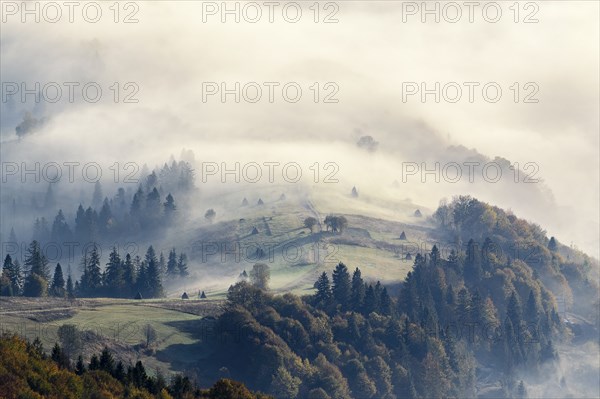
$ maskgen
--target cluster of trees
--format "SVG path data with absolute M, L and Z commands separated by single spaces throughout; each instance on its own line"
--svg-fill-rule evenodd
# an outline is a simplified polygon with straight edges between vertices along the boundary
M 40 248 L 40 244 L 34 240 L 29 246 L 25 259 L 23 271 L 18 261 L 7 255 L 4 261 L 0 283 L 0 296 L 18 296 L 39 297 L 48 295 L 58 297 L 132 297 L 137 294 L 144 298 L 164 297 L 163 281 L 186 277 L 188 273 L 187 264 L 187 256 L 183 253 L 177 254 L 175 249 L 170 250 L 167 260 L 161 252 L 159 257 L 152 246 L 149 246 L 143 259 L 138 256 L 133 257 L 127 253 L 123 259 L 115 247 L 112 250 L 105 268 L 101 267 L 101 257 L 97 246 L 91 246 L 85 253 L 81 262 L 82 275 L 79 281 L 73 281 L 70 270 L 66 281 L 60 263 L 57 264 L 51 279 L 48 262 Z
M 327 231 L 331 230 L 333 232 L 342 232 L 347 227 L 348 223 L 347 219 L 343 216 L 329 215 L 325 217 L 324 221 Z M 303 222 L 304 226 L 309 229 L 313 232 L 315 227 L 319 222 L 316 218 L 312 217 L 307 217 Z
M 15 336 L 0 336 L 0 390 L 2 397 L 11 398 L 39 397 L 63 399 L 96 398 L 177 399 L 269 399 L 266 395 L 251 392 L 241 383 L 227 379 L 221 379 L 208 389 L 201 389 L 187 377 L 179 374 L 174 375 L 168 383 L 162 374 L 158 373 L 154 376 L 149 375 L 141 361 L 125 366 L 122 361 L 117 361 L 111 351 L 106 348 L 98 355 L 93 355 L 87 366 L 80 355 L 74 365 L 64 350 L 57 342 L 50 354 L 46 354 L 39 338 L 31 343 Z
M 143 182 L 134 194 L 121 187 L 111 199 L 104 197 L 101 182 L 96 182 L 92 198 L 91 205 L 86 208 L 80 204 L 75 214 L 75 219 L 70 226 L 62 210 L 58 211 L 51 225 L 44 217 L 36 218 L 33 227 L 33 239 L 43 243 L 48 241 L 59 242 L 66 242 L 75 240 L 81 242 L 96 242 L 101 241 L 107 237 L 114 238 L 114 234 L 134 234 L 151 231 L 169 225 L 173 222 L 177 208 L 173 193 L 184 195 L 194 187 L 194 172 L 188 163 L 182 161 L 178 162 L 173 161 L 170 167 L 166 163 L 162 169 L 147 174 Z M 42 209 L 48 212 L 55 209 L 56 199 L 51 183 L 45 196 L 45 205 Z
M 367 316 L 373 312 L 387 316 L 391 316 L 395 311 L 392 299 L 387 290 L 378 280 L 375 285 L 366 283 L 363 279 L 360 269 L 356 268 L 351 277 L 347 268 L 343 263 L 339 263 L 336 267 L 332 274 L 332 285 L 326 272 L 323 272 L 315 283 L 315 287 L 317 291 L 314 297 L 313 305 L 319 308 L 330 310 L 339 306 L 340 309 L 360 313 Z
M 219 350 L 201 366 L 205 372 L 225 367 L 233 378 L 247 382 L 251 388 L 268 392 L 279 398 L 431 398 L 476 396 L 476 363 L 502 372 L 500 397 L 526 397 L 526 386 L 517 379 L 518 372 L 525 369 L 530 373 L 541 372 L 543 364 L 558 358 L 553 342 L 565 337 L 565 326 L 558 314 L 553 296 L 525 262 L 504 257 L 490 256 L 471 239 L 464 254 L 453 252 L 444 260 L 435 245 L 429 254 L 416 254 L 413 268 L 400 288 L 397 297 L 392 297 L 380 282 L 373 284 L 364 281 L 359 267 L 351 274 L 345 264 L 338 264 L 331 274 L 322 273 L 315 284 L 316 294 L 300 298 L 293 295 L 274 296 L 243 280 L 229 289 L 227 309 L 217 322 Z
M 343 232 L 343 230 L 347 227 L 348 223 L 347 219 L 343 216 L 339 216 L 329 215 L 325 217 L 324 222 L 324 223 L 328 232 L 331 229 L 332 232 Z

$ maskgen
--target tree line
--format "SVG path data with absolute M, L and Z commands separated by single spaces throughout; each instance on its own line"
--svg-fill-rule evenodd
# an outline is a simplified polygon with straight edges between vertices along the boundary
M 0 296 L 15 296 L 40 297 L 47 296 L 72 298 L 79 297 L 110 297 L 131 298 L 135 296 L 145 298 L 158 298 L 164 296 L 163 280 L 169 281 L 188 276 L 187 257 L 185 253 L 177 253 L 174 247 L 165 259 L 162 251 L 158 257 L 153 247 L 149 246 L 143 259 L 139 256 L 132 257 L 128 252 L 123 258 L 114 247 L 108 257 L 108 261 L 103 269 L 99 248 L 95 244 L 86 250 L 81 261 L 81 279 L 74 282 L 69 269 L 66 280 L 61 266 L 58 262 L 51 277 L 50 273 L 49 262 L 42 252 L 39 243 L 35 240 L 29 245 L 25 258 L 23 267 L 8 254 L 4 260 L 0 282 Z

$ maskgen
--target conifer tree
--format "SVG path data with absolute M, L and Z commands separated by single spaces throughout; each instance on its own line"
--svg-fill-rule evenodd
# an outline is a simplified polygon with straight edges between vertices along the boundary
M 65 291 L 65 282 L 62 270 L 60 263 L 57 263 L 54 273 L 53 280 L 50 289 L 50 295 L 57 297 L 64 297 L 66 292 Z
M 317 291 L 315 295 L 316 302 L 319 304 L 324 305 L 328 304 L 331 298 L 331 291 L 329 279 L 326 272 L 323 272 L 318 279 L 315 284 Z
M 350 298 L 351 292 L 351 281 L 349 273 L 346 266 L 340 262 L 336 267 L 332 274 L 333 286 L 332 291 L 334 299 L 345 308 L 349 305 Z
M 353 274 L 351 284 L 351 305 L 353 310 L 357 311 L 361 311 L 363 305 L 365 294 L 365 285 L 359 268 L 356 268 Z
M 177 258 L 176 252 L 174 248 L 172 249 L 171 249 L 168 256 L 166 272 L 167 277 L 172 279 L 178 276 L 179 276 L 180 272 L 178 267 Z

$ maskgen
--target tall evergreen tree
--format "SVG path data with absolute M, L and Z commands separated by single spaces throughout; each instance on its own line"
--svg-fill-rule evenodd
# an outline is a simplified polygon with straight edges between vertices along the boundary
M 49 276 L 48 261 L 41 251 L 40 244 L 34 240 L 30 245 L 25 260 L 25 265 L 27 272 L 27 278 L 25 279 L 24 290 L 24 295 L 36 297 L 45 295 L 47 288 Z
M 323 272 L 320 276 L 315 284 L 317 291 L 315 295 L 316 302 L 319 304 L 324 305 L 328 304 L 331 298 L 331 293 L 330 282 L 326 272 Z
M 87 224 L 86 220 L 85 211 L 81 203 L 78 208 L 76 213 L 75 224 L 75 236 L 79 241 L 80 245 L 84 243 L 88 240 L 89 233 Z
M 98 226 L 99 232 L 103 235 L 107 233 L 111 225 L 112 221 L 112 212 L 108 198 L 105 198 L 103 202 L 102 207 L 98 215 Z
M 180 272 L 178 266 L 177 257 L 176 253 L 175 248 L 174 248 L 170 250 L 168 257 L 166 274 L 168 278 L 174 278 L 178 276 L 179 276 Z
M 70 267 L 69 265 L 68 278 L 67 276 L 66 289 L 66 294 L 69 299 L 73 299 L 75 296 L 75 290 L 71 273 Z
M 69 241 L 71 238 L 71 231 L 66 221 L 62 210 L 59 210 L 55 218 L 52 226 L 51 237 L 53 241 L 62 242 Z
M 377 303 L 375 291 L 374 287 L 370 284 L 366 290 L 363 309 L 364 307 L 364 313 L 368 315 L 372 312 L 376 312 L 377 310 Z
M 82 263 L 83 274 L 82 274 L 80 287 L 84 295 L 89 296 L 93 296 L 97 295 L 98 291 L 101 287 L 102 283 L 102 274 L 100 266 L 100 257 L 96 245 L 93 245 L 91 250 L 86 250 Z
M 118 253 L 116 247 L 114 247 L 109 255 L 109 260 L 106 266 L 106 276 L 105 281 L 107 292 L 110 296 L 122 297 L 128 293 L 125 290 L 126 283 L 125 282 L 125 273 L 124 266 Z
M 16 296 L 20 295 L 23 288 L 23 276 L 20 264 L 18 260 L 13 260 L 8 253 L 4 261 L 2 273 L 2 278 L 5 279 L 6 285 L 4 293 L 0 293 L 0 295 L 12 296 Z
M 145 297 L 156 298 L 163 297 L 164 293 L 162 285 L 158 262 L 155 252 L 152 246 L 150 246 L 147 251 L 145 257 L 145 262 L 147 266 L 145 272 L 146 293 Z
M 353 310 L 357 311 L 361 311 L 363 305 L 365 294 L 365 285 L 361 275 L 361 272 L 359 268 L 356 268 L 353 274 L 351 284 L 351 305 Z
M 176 210 L 176 207 L 173 196 L 169 193 L 166 198 L 166 200 L 163 205 L 164 209 L 164 214 L 167 221 L 171 221 L 172 220 Z
M 552 236 L 549 241 L 548 245 L 548 249 L 553 252 L 556 252 L 558 247 L 556 239 Z
M 333 286 L 332 290 L 333 296 L 337 303 L 341 304 L 343 308 L 347 308 L 349 304 L 350 300 L 351 290 L 351 281 L 349 273 L 347 268 L 344 264 L 340 262 L 336 267 L 332 274 Z
M 57 297 L 64 297 L 66 292 L 65 291 L 65 282 L 62 270 L 60 263 L 57 263 L 54 273 L 53 280 L 49 291 L 50 295 Z
M 126 290 L 128 295 L 131 295 L 135 289 L 136 275 L 135 269 L 130 253 L 126 253 L 125 260 L 123 264 L 123 276 Z
M 185 277 L 189 275 L 187 264 L 187 258 L 186 254 L 182 253 L 180 253 L 177 266 L 178 268 L 180 277 Z
M 380 313 L 386 316 L 390 316 L 392 315 L 394 310 L 393 303 L 392 299 L 389 294 L 386 287 L 383 287 L 381 294 L 380 301 Z

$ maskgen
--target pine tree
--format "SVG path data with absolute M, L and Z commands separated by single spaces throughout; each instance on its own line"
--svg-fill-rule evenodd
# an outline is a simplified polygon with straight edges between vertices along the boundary
M 49 277 L 48 262 L 46 258 L 42 253 L 38 242 L 34 240 L 29 246 L 25 261 L 25 265 L 27 269 L 27 277 L 24 284 L 23 295 L 33 297 L 45 296 L 47 292 L 48 281 Z
M 549 241 L 548 245 L 548 249 L 553 252 L 556 252 L 558 247 L 556 239 L 552 236 Z
M 350 300 L 351 290 L 351 280 L 347 268 L 344 264 L 340 262 L 336 267 L 332 274 L 333 286 L 332 290 L 333 296 L 337 303 L 341 304 L 343 308 L 347 308 L 349 304 Z
M 71 239 L 71 231 L 66 221 L 62 210 L 59 210 L 55 218 L 52 226 L 51 237 L 53 241 L 62 242 L 67 241 Z
M 383 287 L 381 294 L 380 305 L 380 313 L 386 316 L 392 316 L 394 307 L 393 308 L 393 303 L 392 299 L 388 293 L 387 288 Z
M 173 196 L 169 193 L 166 198 L 166 200 L 164 204 L 163 203 L 165 217 L 167 221 L 171 221 L 172 220 L 176 210 L 176 207 Z
M 159 257 L 159 269 L 161 276 L 165 276 L 166 272 L 166 263 L 164 255 L 162 251 L 161 250 Z
M 376 312 L 377 310 L 377 303 L 375 291 L 374 287 L 370 284 L 366 290 L 363 309 L 364 307 L 364 313 L 368 315 L 372 312 Z
M 365 294 L 365 285 L 361 275 L 361 272 L 359 268 L 356 268 L 353 274 L 351 284 L 351 303 L 352 309 L 356 311 L 360 311 L 363 305 Z
M 50 289 L 50 295 L 57 297 L 65 297 L 65 282 L 62 270 L 60 263 L 57 263 L 54 273 L 53 280 Z
M 109 255 L 109 260 L 106 266 L 106 276 L 105 281 L 107 292 L 110 296 L 122 297 L 126 294 L 125 289 L 126 284 L 125 279 L 125 273 L 124 266 L 118 253 L 116 247 L 114 247 Z
M 98 228 L 101 234 L 104 235 L 108 232 L 110 225 L 112 221 L 112 212 L 108 198 L 105 198 L 103 202 L 102 207 L 98 215 Z
M 316 303 L 323 305 L 327 305 L 331 298 L 331 291 L 329 279 L 326 272 L 323 272 L 318 279 L 315 284 L 317 291 L 315 295 Z
M 112 355 L 106 346 L 105 346 L 102 351 L 99 360 L 99 369 L 105 371 L 110 374 L 113 374 L 114 372 L 115 363 L 114 359 Z
M 4 261 L 2 273 L 2 278 L 5 279 L 7 285 L 4 293 L 0 293 L 0 295 L 12 296 L 16 296 L 20 295 L 23 288 L 23 277 L 20 264 L 17 259 L 14 262 L 8 253 Z
M 164 295 L 161 279 L 158 262 L 155 252 L 152 246 L 150 246 L 147 251 L 145 257 L 146 268 L 145 271 L 145 279 L 146 297 L 155 298 L 163 297 Z
M 178 262 L 177 266 L 179 271 L 179 276 L 181 277 L 185 277 L 189 275 L 188 269 L 187 266 L 187 257 L 184 253 L 180 253 Z
M 71 275 L 70 268 L 69 266 L 68 279 L 67 277 L 66 288 L 66 293 L 68 298 L 71 299 L 75 298 L 75 290 L 73 284 L 72 276 Z
M 172 279 L 178 276 L 179 276 L 180 272 L 179 267 L 178 269 L 177 257 L 176 253 L 175 248 L 174 248 L 170 250 L 168 257 L 166 274 L 168 278 Z
M 136 277 L 135 272 L 135 268 L 129 253 L 126 253 L 125 260 L 123 264 L 123 276 L 125 287 L 126 292 L 124 294 L 130 295 L 134 291 L 135 287 Z
M 91 250 L 86 250 L 86 251 L 82 260 L 82 264 L 83 274 L 82 273 L 80 288 L 84 295 L 88 296 L 92 296 L 96 295 L 101 287 L 102 281 L 102 273 L 100 267 L 100 259 L 97 247 L 94 245 Z
M 439 266 L 440 262 L 440 253 L 437 247 L 437 245 L 434 245 L 430 253 L 430 264 L 432 267 L 436 267 Z
M 78 208 L 76 213 L 75 224 L 75 235 L 79 242 L 81 244 L 85 243 L 89 238 L 89 233 L 85 215 L 85 211 L 81 203 Z

